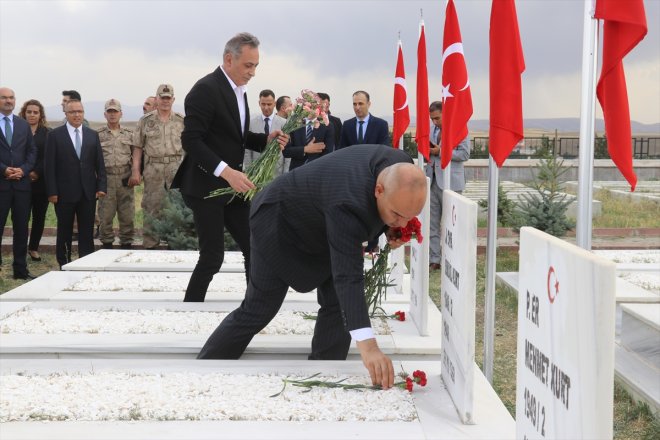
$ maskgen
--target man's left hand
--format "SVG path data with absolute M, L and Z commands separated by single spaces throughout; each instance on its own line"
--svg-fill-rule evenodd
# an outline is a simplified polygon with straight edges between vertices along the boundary
M 100 199 L 106 196 L 106 193 L 102 191 L 97 191 L 96 194 L 97 199 Z
M 280 147 L 280 150 L 283 150 L 288 143 L 289 143 L 290 137 L 289 135 L 280 130 L 275 130 L 270 133 L 268 137 L 268 141 L 273 140 L 271 139 L 277 138 L 277 141 Z

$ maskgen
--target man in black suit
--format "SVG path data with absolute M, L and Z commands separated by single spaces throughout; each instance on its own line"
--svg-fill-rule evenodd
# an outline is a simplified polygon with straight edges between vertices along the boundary
M 411 158 L 404 151 L 377 145 L 366 145 L 359 148 L 344 149 L 318 159 L 278 178 L 254 197 L 250 215 L 251 249 L 251 274 L 245 298 L 240 307 L 228 315 L 210 337 L 198 355 L 198 359 L 235 359 L 240 357 L 253 337 L 274 318 L 282 304 L 289 286 L 298 291 L 306 292 L 316 288 L 319 308 L 309 359 L 341 360 L 346 358 L 352 337 L 355 341 L 374 384 L 389 388 L 394 381 L 392 361 L 378 349 L 371 327 L 364 292 L 363 261 L 361 243 L 395 227 L 402 227 L 422 210 L 426 199 L 426 179 L 423 171 L 412 164 Z M 398 240 L 389 240 L 394 249 L 403 243 Z
M 27 122 L 12 113 L 15 107 L 15 96 L 14 91 L 3 86 L 0 90 L 0 130 L 2 134 L 0 138 L 0 173 L 2 177 L 0 181 L 0 219 L 3 225 L 3 231 L 10 209 L 12 213 L 13 237 L 13 279 L 34 279 L 33 275 L 28 272 L 26 260 L 27 251 L 28 227 L 31 203 L 31 185 L 29 174 L 35 164 L 37 153 L 31 130 Z
M 369 94 L 365 91 L 360 90 L 353 93 L 353 107 L 356 117 L 349 119 L 343 123 L 339 148 L 360 144 L 376 144 L 389 145 L 389 130 L 387 121 L 376 117 L 369 113 L 369 109 L 371 104 Z
M 239 33 L 227 42 L 223 54 L 223 64 L 213 72 L 199 80 L 186 96 L 184 128 L 181 138 L 186 155 L 172 183 L 172 188 L 180 188 L 186 205 L 192 210 L 199 241 L 200 257 L 190 279 L 184 298 L 185 302 L 203 302 L 210 282 L 221 266 L 224 258 L 224 227 L 231 234 L 243 253 L 247 277 L 249 277 L 250 241 L 248 223 L 249 203 L 240 197 L 225 196 L 205 199 L 212 190 L 231 186 L 237 192 L 242 193 L 256 187 L 241 170 L 245 148 L 262 151 L 268 139 L 277 138 L 282 147 L 290 138 L 279 130 L 273 130 L 268 136 L 263 133 L 251 133 L 248 128 L 250 119 L 245 86 L 254 75 L 259 61 L 259 39 L 248 33 Z
M 334 141 L 335 147 L 339 145 L 341 135 L 342 125 L 341 119 L 337 117 L 332 115 L 330 111 L 330 98 L 329 94 L 322 92 L 317 92 L 317 94 L 321 100 L 321 104 L 323 109 L 326 113 L 333 128 L 335 136 L 334 137 Z
M 56 257 L 60 267 L 71 261 L 71 247 L 74 216 L 78 219 L 78 249 L 79 258 L 94 252 L 94 244 L 93 240 L 96 199 L 104 197 L 107 191 L 107 182 L 102 149 L 97 132 L 83 125 L 84 111 L 82 103 L 77 100 L 70 100 L 65 104 L 66 124 L 54 129 L 48 134 L 44 166 L 47 192 L 49 201 L 54 204 L 57 220 Z
M 318 121 L 306 120 L 306 126 L 300 128 L 292 132 L 290 142 L 284 149 L 282 153 L 285 158 L 292 158 L 289 167 L 289 171 L 303 165 L 332 152 L 335 148 L 333 125 L 327 126 L 323 124 L 318 124 Z M 319 126 L 314 128 L 315 123 Z

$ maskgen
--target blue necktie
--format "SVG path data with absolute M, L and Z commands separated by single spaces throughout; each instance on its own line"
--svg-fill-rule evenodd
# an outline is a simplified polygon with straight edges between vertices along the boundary
M 269 118 L 264 118 L 264 132 L 268 137 L 270 129 L 269 124 Z
M 5 136 L 8 144 L 11 146 L 13 135 L 13 134 L 10 122 L 9 117 L 5 116 L 4 118 L 5 124 Z
M 358 121 L 359 125 L 358 132 L 358 138 L 357 140 L 358 144 L 362 144 L 364 143 L 363 128 L 364 121 Z
M 81 141 L 80 134 L 78 128 L 77 128 L 73 131 L 75 131 L 75 150 L 78 157 L 80 160 L 81 152 Z
M 312 128 L 311 123 L 309 123 L 306 128 L 306 132 L 305 145 L 309 144 L 311 142 L 312 138 Z

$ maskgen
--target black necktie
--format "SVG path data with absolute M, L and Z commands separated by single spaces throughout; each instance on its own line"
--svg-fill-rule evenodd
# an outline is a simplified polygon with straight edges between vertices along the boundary
M 359 125 L 358 132 L 358 137 L 357 141 L 359 145 L 360 144 L 364 143 L 363 128 L 364 121 L 358 121 Z
M 311 123 L 307 125 L 306 132 L 306 138 L 305 145 L 309 144 L 311 142 L 312 138 L 312 127 Z
M 264 118 L 264 132 L 268 137 L 269 133 L 269 118 Z

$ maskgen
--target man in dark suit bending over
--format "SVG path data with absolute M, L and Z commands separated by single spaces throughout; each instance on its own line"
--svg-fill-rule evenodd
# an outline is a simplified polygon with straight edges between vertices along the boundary
M 245 85 L 254 76 L 259 60 L 259 39 L 248 33 L 239 33 L 227 42 L 223 54 L 223 65 L 198 81 L 186 96 L 184 128 L 181 138 L 186 155 L 173 180 L 172 188 L 180 188 L 185 203 L 192 210 L 200 248 L 200 257 L 190 279 L 184 298 L 185 302 L 203 302 L 210 282 L 222 265 L 224 256 L 224 227 L 231 234 L 243 253 L 247 275 L 249 279 L 250 239 L 248 224 L 249 203 L 241 198 L 229 196 L 205 198 L 212 190 L 229 186 L 241 194 L 255 187 L 242 170 L 245 148 L 261 152 L 269 139 L 277 138 L 282 148 L 290 138 L 279 130 L 273 130 L 269 135 L 249 132 L 250 117 Z
M 210 337 L 198 355 L 198 359 L 236 359 L 240 357 L 253 337 L 273 319 L 282 305 L 289 286 L 302 293 L 317 288 L 319 308 L 309 360 L 346 360 L 352 337 L 356 340 L 363 362 L 369 371 L 373 383 L 388 388 L 395 382 L 392 362 L 378 347 L 371 328 L 364 293 L 362 242 L 396 227 L 402 227 L 422 210 L 426 199 L 426 179 L 422 170 L 412 164 L 410 156 L 400 150 L 378 145 L 364 145 L 359 148 L 348 148 L 320 158 L 279 177 L 254 197 L 250 213 L 251 251 L 251 273 L 245 298 L 240 307 L 227 316 Z M 390 244 L 395 248 L 401 245 L 401 241 L 393 240 Z

